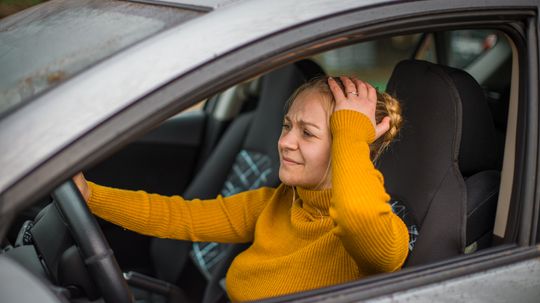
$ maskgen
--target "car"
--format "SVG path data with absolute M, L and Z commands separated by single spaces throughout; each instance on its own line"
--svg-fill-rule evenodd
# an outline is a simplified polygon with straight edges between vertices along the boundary
M 374 275 L 361 280 L 262 300 L 266 302 L 441 301 L 537 302 L 540 295 L 540 213 L 538 169 L 539 3 L 534 0 L 501 1 L 387 0 L 344 1 L 180 0 L 109 1 L 101 0 L 67 1 L 51 0 L 0 20 L 0 235 L 3 243 L 0 258 L 0 302 L 115 302 L 164 301 L 218 302 L 227 300 L 222 279 L 229 263 L 244 246 L 157 239 L 129 232 L 92 216 L 70 177 L 83 170 L 88 179 L 104 185 L 171 195 L 206 198 L 221 193 L 240 152 L 271 163 L 246 187 L 230 186 L 226 194 L 277 183 L 275 144 L 280 131 L 283 103 L 300 83 L 320 75 L 354 75 L 401 99 L 405 122 L 401 136 L 377 162 L 395 206 L 409 214 L 407 224 L 415 240 L 405 266 L 397 272 Z

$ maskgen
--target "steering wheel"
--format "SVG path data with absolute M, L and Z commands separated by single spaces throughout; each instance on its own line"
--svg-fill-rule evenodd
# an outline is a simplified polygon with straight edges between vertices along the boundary
M 73 181 L 69 180 L 60 186 L 54 191 L 53 196 L 54 200 L 67 223 L 69 229 L 82 255 L 84 261 L 91 275 L 102 295 L 105 302 L 112 303 L 133 303 L 133 297 L 125 279 L 109 245 L 104 236 L 97 222 L 89 210 L 87 205 Z

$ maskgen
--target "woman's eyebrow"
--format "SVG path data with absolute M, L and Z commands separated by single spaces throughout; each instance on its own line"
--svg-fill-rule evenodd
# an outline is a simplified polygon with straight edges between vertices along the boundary
M 305 121 L 303 120 L 298 120 L 298 122 L 297 123 L 303 126 L 312 126 L 320 130 L 321 128 L 321 127 L 314 123 Z M 285 116 L 284 119 L 285 121 L 290 123 L 291 121 L 291 119 L 287 116 Z
M 303 121 L 305 120 L 301 120 L 300 119 L 299 124 L 304 125 L 312 126 L 320 130 L 321 128 L 316 124 L 311 122 Z

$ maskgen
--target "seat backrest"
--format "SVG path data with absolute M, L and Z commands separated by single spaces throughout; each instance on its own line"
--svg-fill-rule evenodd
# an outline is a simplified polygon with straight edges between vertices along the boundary
M 324 75 L 324 71 L 314 62 L 307 60 L 303 60 L 293 64 L 277 69 L 262 77 L 261 90 L 257 107 L 254 111 L 242 114 L 232 122 L 184 194 L 184 198 L 213 198 L 219 194 L 226 196 L 263 186 L 275 186 L 279 184 L 278 172 L 280 163 L 277 148 L 277 142 L 281 133 L 284 105 L 295 89 L 307 80 L 315 76 Z M 151 253 L 155 266 L 156 274 L 159 278 L 175 283 L 182 269 L 183 263 L 186 258 L 186 247 L 192 247 L 188 242 L 163 239 L 152 239 Z M 230 246 L 214 243 L 198 243 L 193 245 L 191 255 L 196 264 L 206 276 L 210 283 L 215 283 L 215 276 L 220 276 L 225 266 L 216 261 L 223 258 L 224 262 L 230 262 L 230 254 L 239 250 Z M 200 252 L 211 250 L 211 254 L 204 255 Z M 171 264 L 170 260 L 177 260 L 178 264 Z M 221 255 L 215 259 L 216 254 Z
M 405 122 L 399 138 L 386 153 L 381 156 L 378 165 L 385 178 L 385 186 L 392 198 L 401 201 L 409 210 L 410 215 L 419 226 L 419 233 L 414 249 L 408 258 L 407 265 L 417 265 L 437 261 L 463 253 L 467 244 L 467 217 L 469 205 L 480 205 L 488 192 L 490 206 L 497 202 L 492 196 L 493 188 L 498 189 L 498 182 L 479 182 L 487 184 L 490 188 L 471 195 L 477 188 L 466 183 L 470 178 L 485 180 L 483 175 L 497 166 L 496 155 L 495 131 L 492 118 L 482 89 L 474 79 L 464 71 L 423 61 L 407 60 L 399 63 L 395 68 L 387 87 L 388 92 L 401 100 Z M 483 211 L 479 211 L 478 215 L 483 218 L 490 217 Z

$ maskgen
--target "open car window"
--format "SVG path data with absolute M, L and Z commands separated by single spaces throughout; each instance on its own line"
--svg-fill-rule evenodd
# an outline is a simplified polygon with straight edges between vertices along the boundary
M 339 48 L 316 55 L 312 59 L 323 67 L 328 74 L 337 75 L 353 75 L 370 83 L 383 92 L 394 68 L 398 62 L 412 57 L 415 50 L 420 41 L 421 35 L 419 34 L 408 35 L 379 39 L 375 41 L 370 41 Z
M 270 102 L 264 96 L 269 88 L 262 85 L 272 72 L 233 86 L 210 98 L 202 101 L 166 121 L 159 127 L 87 171 L 87 177 L 97 183 L 124 188 L 139 189 L 162 194 L 183 194 L 184 190 L 191 190 L 190 184 L 205 168 L 205 162 L 220 158 L 215 148 L 229 139 L 226 132 L 235 127 L 235 121 L 256 112 L 258 107 L 263 106 L 262 102 Z M 412 58 L 417 51 L 426 45 L 427 38 L 421 34 L 412 34 L 359 43 L 327 51 L 313 56 L 307 60 L 319 66 L 326 75 L 353 75 L 372 83 L 381 91 L 386 89 L 393 71 L 399 62 Z M 105 233 L 108 237 L 122 267 L 127 271 L 137 268 L 146 268 L 142 272 L 152 272 L 151 266 L 161 254 L 152 250 L 154 240 L 133 233 L 102 222 Z M 187 249 L 193 251 L 180 261 L 193 265 L 185 267 L 186 272 L 179 274 L 178 286 L 182 289 L 185 277 L 197 277 L 203 286 L 206 280 L 216 279 L 211 275 L 219 273 L 215 270 L 215 264 L 235 256 L 227 255 L 229 250 L 220 251 L 205 245 Z M 483 88 L 500 91 L 500 96 L 506 96 L 490 102 L 490 118 L 494 124 L 502 122 L 497 129 L 497 167 L 493 170 L 501 172 L 504 153 L 504 141 L 506 134 L 506 120 L 508 104 L 510 78 L 500 82 L 498 87 Z M 482 224 L 487 224 L 488 234 L 477 235 L 461 253 L 470 254 L 493 246 L 493 228 L 496 206 L 496 200 L 488 210 L 489 215 L 482 217 Z M 421 235 L 422 231 L 419 224 L 409 223 L 409 228 L 415 228 L 411 237 Z M 449 42 L 449 48 L 445 51 L 459 53 L 462 49 Z M 451 31 L 443 35 L 452 39 L 460 36 Z M 501 67 L 511 59 L 511 55 L 500 61 Z M 199 157 L 201 149 L 207 153 L 202 161 Z M 405 116 L 405 129 L 412 118 Z M 400 202 L 397 197 L 392 197 L 392 203 Z M 276 90 L 282 89 L 276 86 L 269 89 Z M 230 169 L 226 163 L 222 169 Z M 195 293 L 190 293 L 197 298 L 202 299 Z M 209 257 L 208 252 L 218 255 Z M 498 184 L 494 190 L 498 193 Z M 477 219 L 471 214 L 471 220 Z M 170 248 L 163 246 L 164 251 Z M 392 153 L 392 148 L 387 152 Z M 222 253 L 223 257 L 217 258 Z

